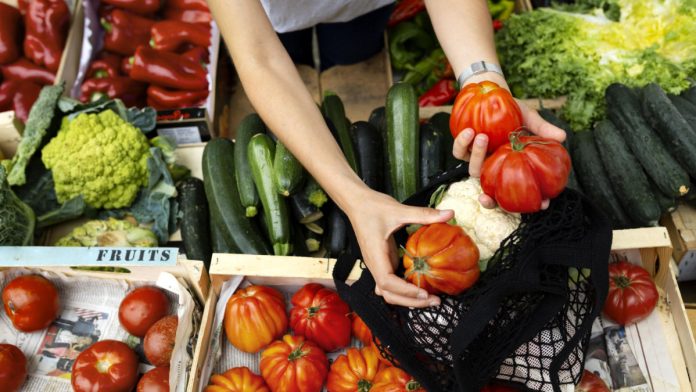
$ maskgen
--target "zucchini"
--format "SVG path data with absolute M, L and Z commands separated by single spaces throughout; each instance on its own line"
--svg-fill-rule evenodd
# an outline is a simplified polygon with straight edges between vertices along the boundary
M 348 237 L 348 224 L 347 220 L 343 215 L 340 209 L 334 204 L 332 204 L 327 214 L 327 226 L 326 235 L 324 243 L 330 257 L 338 257 L 346 249 Z
M 281 195 L 286 197 L 296 192 L 300 187 L 304 180 L 304 169 L 300 163 L 279 140 L 276 145 L 273 166 L 274 185 L 277 192 Z
M 322 243 L 322 236 L 306 228 L 304 229 L 304 235 L 306 246 L 309 252 L 312 253 L 319 251 L 321 247 Z
M 573 143 L 572 153 L 572 159 L 576 172 L 578 180 L 588 198 L 611 218 L 613 229 L 622 229 L 631 227 L 630 219 L 623 209 L 612 187 L 597 151 L 592 133 L 588 131 L 576 133 Z
M 570 127 L 570 125 L 555 115 L 551 110 L 546 109 L 542 109 L 538 111 L 542 118 L 559 128 L 565 131 L 566 137 L 563 144 L 569 154 L 573 147 L 574 131 Z M 582 191 L 574 169 L 571 165 L 567 185 L 567 187 L 578 191 Z
M 418 191 L 418 174 L 419 152 L 418 144 L 420 140 L 419 131 L 419 123 L 417 99 L 414 89 L 410 84 L 400 82 L 393 85 L 389 90 L 387 96 L 386 114 L 387 124 L 387 155 L 389 163 L 391 183 L 394 190 L 394 196 L 398 201 L 402 202 Z
M 370 123 L 363 121 L 358 121 L 351 126 L 350 130 L 356 151 L 360 172 L 359 174 L 364 183 L 371 189 L 381 192 L 383 191 L 383 167 L 382 163 L 383 159 L 383 145 L 382 136 L 378 130 L 373 127 Z
M 289 202 L 295 219 L 300 223 L 304 224 L 313 222 L 321 218 L 323 215 L 322 211 L 315 205 L 310 202 L 305 192 L 298 192 L 290 196 Z
M 445 156 L 445 169 L 448 170 L 453 168 L 462 162 L 453 156 L 453 145 L 454 139 L 451 135 L 449 126 L 450 118 L 450 114 L 446 112 L 438 112 L 432 116 L 428 121 L 431 124 L 441 132 L 445 136 L 443 140 L 443 149 Z
M 299 223 L 295 222 L 292 226 L 292 230 L 291 234 L 293 242 L 293 254 L 296 256 L 309 256 L 311 252 L 310 251 L 307 246 L 307 243 L 305 235 L 306 229 Z
M 693 104 L 689 101 L 679 96 L 675 95 L 668 94 L 669 98 L 672 103 L 690 126 L 692 130 L 694 135 L 696 135 L 696 104 Z
M 309 176 L 301 192 L 302 196 L 311 204 L 318 208 L 322 208 L 327 201 L 329 200 L 327 195 L 325 192 L 312 176 Z
M 222 229 L 222 225 L 214 221 L 211 217 L 210 222 L 210 228 L 212 247 L 212 252 L 215 253 L 233 253 L 231 254 L 242 253 L 232 241 L 228 241 L 228 237 L 223 234 Z M 205 266 L 209 268 L 209 265 Z
M 690 183 L 688 174 L 679 164 L 669 152 L 665 144 L 644 119 L 641 113 L 642 111 L 639 97 L 627 87 L 620 84 L 612 84 L 607 89 L 605 93 L 607 104 L 608 117 L 619 130 L 629 148 L 659 189 L 666 195 L 680 196 L 688 192 Z
M 291 253 L 289 218 L 285 201 L 275 190 L 273 182 L 273 159 L 275 146 L 270 137 L 264 134 L 257 134 L 250 139 L 248 146 L 248 157 L 255 185 L 263 207 L 268 236 L 271 242 L 275 255 L 287 255 Z
M 681 93 L 681 96 L 690 102 L 694 105 L 696 105 L 696 85 L 695 85 L 685 90 Z
M 387 136 L 386 113 L 386 108 L 383 106 L 373 110 L 370 115 L 369 122 L 381 133 L 383 146 L 387 145 Z M 394 196 L 393 188 L 391 184 L 391 177 L 388 158 L 384 150 L 383 152 L 382 169 L 383 187 L 382 192 Z
M 186 256 L 189 260 L 200 260 L 209 265 L 212 255 L 210 225 L 210 219 L 204 184 L 202 180 L 194 177 L 190 177 L 177 184 L 178 197 L 179 207 L 182 214 L 180 229 Z
M 310 231 L 319 235 L 323 235 L 325 232 L 324 225 L 325 223 L 323 217 L 322 219 L 316 220 L 316 221 L 305 224 L 305 227 Z
M 696 141 L 691 129 L 679 112 L 670 101 L 666 94 L 659 85 L 652 83 L 644 87 L 643 92 L 643 108 L 651 125 L 657 130 L 666 147 L 671 149 L 672 154 L 691 177 L 696 177 Z M 665 169 L 659 168 L 661 172 Z M 659 183 L 656 178 L 654 182 Z
M 230 140 L 221 138 L 214 138 L 207 143 L 203 153 L 202 163 L 205 191 L 212 220 L 220 225 L 220 233 L 223 241 L 241 252 L 248 254 L 270 254 L 271 250 L 256 227 L 246 218 L 244 209 L 241 202 L 235 179 L 234 154 L 234 144 Z
M 649 182 L 652 190 L 661 212 L 663 214 L 674 211 L 677 206 L 677 198 L 670 196 L 666 195 L 660 191 L 654 183 L 648 178 Z
M 595 138 L 595 144 L 608 176 L 617 195 L 625 210 L 634 221 L 642 226 L 655 226 L 661 214 L 659 206 L 650 187 L 647 177 L 635 157 L 631 152 L 618 130 L 610 120 L 602 120 L 597 124 L 593 133 Z
M 255 112 L 245 117 L 241 122 L 237 130 L 234 151 L 234 156 L 236 183 L 242 205 L 245 209 L 245 216 L 249 218 L 255 216 L 257 212 L 258 200 L 258 195 L 252 178 L 247 156 L 247 145 L 252 136 L 256 134 L 265 132 L 266 128 L 260 117 Z
M 373 110 L 370 115 L 368 121 L 375 129 L 382 133 L 386 133 L 386 110 L 384 105 Z
M 443 134 L 440 129 L 427 122 L 420 126 L 420 181 L 423 187 L 427 186 L 431 178 L 437 174 L 445 170 L 446 156 L 444 139 L 448 137 L 448 135 Z
M 350 137 L 349 128 L 346 122 L 345 110 L 341 99 L 335 94 L 330 92 L 326 92 L 322 104 L 322 112 L 333 124 L 336 130 L 340 146 L 351 168 L 357 173 L 359 173 L 359 168 L 357 159 L 351 138 Z

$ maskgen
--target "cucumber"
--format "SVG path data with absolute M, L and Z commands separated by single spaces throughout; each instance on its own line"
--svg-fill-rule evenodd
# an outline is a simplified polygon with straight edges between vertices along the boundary
M 662 214 L 674 211 L 677 207 L 677 198 L 670 196 L 666 195 L 660 191 L 651 179 L 648 177 L 649 182 L 655 198 Z
M 400 82 L 393 85 L 389 90 L 387 96 L 386 114 L 387 124 L 387 155 L 389 163 L 391 183 L 394 190 L 394 196 L 398 201 L 402 202 L 418 191 L 418 174 L 419 152 L 418 144 L 420 140 L 417 98 L 414 89 L 410 84 Z
M 625 210 L 634 221 L 642 226 L 652 226 L 656 225 L 661 213 L 659 206 L 656 201 L 647 178 L 637 160 L 628 147 L 618 130 L 610 120 L 602 120 L 597 124 L 593 133 L 595 138 L 595 144 L 610 181 Z
M 462 162 L 453 156 L 453 144 L 454 140 L 451 134 L 449 126 L 450 118 L 450 114 L 446 112 L 438 112 L 432 116 L 427 122 L 431 124 L 441 132 L 445 137 L 444 138 L 443 151 L 445 155 L 445 169 L 448 170 L 453 168 Z
M 334 204 L 332 203 L 327 214 L 327 225 L 325 241 L 325 246 L 329 254 L 329 257 L 338 257 L 346 249 L 348 237 L 348 224 L 347 220 L 343 215 L 340 209 Z
M 693 104 L 689 101 L 681 97 L 676 95 L 668 94 L 669 99 L 690 126 L 693 131 L 696 131 L 696 104 Z M 696 132 L 693 133 L 696 134 Z
M 383 146 L 387 145 L 386 107 L 382 106 L 373 110 L 370 115 L 369 122 L 381 133 Z M 383 151 L 382 168 L 383 188 L 382 192 L 394 196 L 393 188 L 391 184 L 391 177 L 388 158 L 384 151 Z M 384 146 L 382 150 L 384 150 Z
M 273 182 L 273 159 L 275 147 L 270 137 L 264 134 L 257 134 L 250 139 L 248 146 L 248 157 L 255 185 L 263 207 L 268 234 L 275 255 L 287 255 L 291 253 L 292 249 L 290 238 L 289 218 L 285 200 L 275 190 Z
M 350 137 L 349 128 L 346 122 L 345 110 L 342 102 L 338 96 L 330 92 L 326 92 L 322 104 L 322 111 L 325 116 L 331 120 L 336 130 L 340 146 L 351 168 L 357 173 L 359 173 L 359 168 L 357 159 L 351 138 Z
M 281 195 L 286 197 L 296 192 L 301 186 L 304 180 L 304 169 L 300 163 L 279 140 L 276 145 L 273 166 L 274 184 L 277 192 Z
M 236 185 L 234 159 L 234 145 L 230 140 L 221 138 L 214 138 L 207 143 L 203 154 L 202 163 L 205 191 L 212 220 L 220 224 L 220 232 L 224 242 L 232 245 L 241 252 L 248 254 L 270 254 L 271 250 L 256 227 L 246 218 L 244 209 L 241 203 L 239 193 Z
M 612 187 L 597 151 L 592 133 L 588 131 L 576 133 L 574 140 L 572 151 L 572 160 L 575 167 L 578 180 L 588 198 L 592 200 L 598 207 L 608 215 L 611 220 L 614 229 L 622 229 L 631 227 L 630 219 L 623 209 Z
M 245 216 L 249 218 L 255 216 L 257 212 L 258 200 L 258 195 L 252 178 L 247 156 L 247 145 L 252 136 L 259 133 L 264 133 L 266 128 L 260 117 L 257 114 L 253 113 L 245 117 L 241 122 L 236 133 L 234 153 L 236 184 L 242 205 L 245 209 Z
M 540 109 L 539 113 L 546 121 L 565 131 L 566 137 L 563 144 L 569 154 L 573 147 L 574 131 L 570 127 L 570 125 L 555 115 L 551 110 L 545 109 Z M 582 190 L 577 178 L 574 168 L 571 165 L 571 169 L 569 173 L 568 181 L 566 187 L 582 192 Z
M 445 170 L 446 159 L 445 142 L 444 140 L 450 136 L 445 134 L 439 129 L 430 123 L 426 122 L 420 126 L 420 181 L 423 187 L 427 186 L 431 178 L 437 174 Z
M 209 211 L 205 191 L 205 187 L 203 181 L 194 177 L 190 177 L 177 184 L 178 199 L 180 211 L 182 215 L 180 229 L 186 256 L 189 260 L 200 260 L 209 266 L 212 254 Z
M 659 85 L 652 83 L 644 87 L 643 92 L 643 108 L 649 122 L 662 139 L 666 147 L 670 149 L 672 154 L 691 177 L 696 177 L 696 138 L 693 131 L 678 111 L 670 101 L 666 94 Z M 659 168 L 661 172 L 664 169 Z M 655 182 L 659 184 L 656 178 Z
M 641 114 L 642 110 L 639 97 L 626 86 L 619 84 L 612 84 L 607 89 L 605 93 L 607 104 L 608 117 L 619 130 L 623 138 L 633 154 L 660 190 L 667 195 L 679 196 L 688 192 L 690 184 L 689 178 L 687 173 L 674 158 L 656 132 L 650 127 Z
M 685 90 L 681 93 L 681 97 L 684 98 L 690 102 L 694 105 L 696 105 L 696 85 L 690 87 L 690 88 Z
M 369 123 L 364 121 L 358 121 L 351 126 L 350 130 L 356 151 L 360 172 L 359 174 L 364 183 L 370 188 L 377 191 L 382 192 L 383 188 L 383 144 L 381 133 Z

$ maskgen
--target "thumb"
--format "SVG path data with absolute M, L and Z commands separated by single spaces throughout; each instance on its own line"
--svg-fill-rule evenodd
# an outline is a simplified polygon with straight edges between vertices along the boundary
M 404 206 L 403 210 L 399 212 L 401 219 L 400 218 L 402 224 L 421 224 L 423 225 L 435 223 L 446 222 L 454 217 L 454 212 L 451 210 L 439 210 L 431 208 L 420 207 Z

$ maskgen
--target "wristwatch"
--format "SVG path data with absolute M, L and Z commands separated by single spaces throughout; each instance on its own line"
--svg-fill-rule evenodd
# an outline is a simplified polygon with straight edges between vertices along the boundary
M 471 64 L 460 74 L 457 80 L 460 89 L 468 79 L 473 76 L 486 72 L 494 72 L 504 76 L 501 68 L 497 64 L 491 63 L 484 61 L 479 61 Z

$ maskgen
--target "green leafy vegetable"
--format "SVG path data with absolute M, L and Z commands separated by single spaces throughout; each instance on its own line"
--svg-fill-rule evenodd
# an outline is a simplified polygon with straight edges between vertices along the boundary
M 13 192 L 8 183 L 5 168 L 0 166 L 0 245 L 5 246 L 23 246 L 32 245 L 35 225 L 35 217 L 34 213 L 29 206 L 22 202 Z
M 42 215 L 37 218 L 37 227 L 42 228 L 76 219 L 82 216 L 91 209 L 84 200 L 83 196 L 77 196 L 57 208 Z
M 174 182 L 177 182 L 189 176 L 191 171 L 186 167 L 177 163 L 175 154 L 176 146 L 176 142 L 171 138 L 164 136 L 157 136 L 150 140 L 151 145 L 155 147 L 159 147 L 162 153 L 165 162 Z

